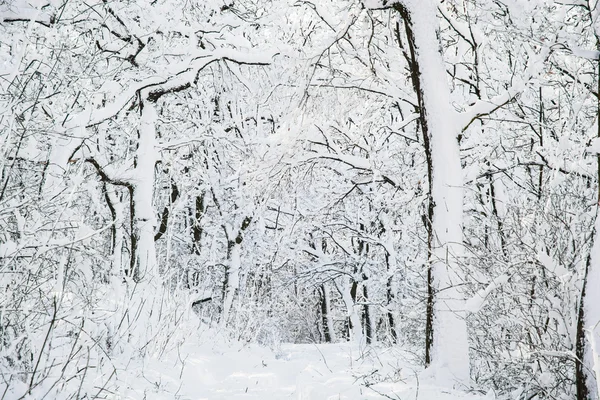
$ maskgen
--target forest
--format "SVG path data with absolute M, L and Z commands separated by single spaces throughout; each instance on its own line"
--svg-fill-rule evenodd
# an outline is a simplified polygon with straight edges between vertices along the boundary
M 0 0 L 0 399 L 346 399 L 599 400 L 600 391 L 600 0 Z

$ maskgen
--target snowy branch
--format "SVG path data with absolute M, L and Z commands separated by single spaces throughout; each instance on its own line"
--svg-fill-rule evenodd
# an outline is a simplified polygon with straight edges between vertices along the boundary
M 7 5 L 0 3 L 0 23 L 19 22 L 35 22 L 47 27 L 51 27 L 55 20 L 55 16 L 41 10 L 43 7 L 48 6 L 47 2 L 42 3 L 35 7 L 31 6 L 27 0 L 17 0 L 16 1 L 12 1 Z
M 465 132 L 474 121 L 480 118 L 491 114 L 510 102 L 524 90 L 529 82 L 537 77 L 543 72 L 544 64 L 550 53 L 550 48 L 546 47 L 537 55 L 531 55 L 531 57 L 522 79 L 517 80 L 503 93 L 490 99 L 480 100 L 468 108 L 463 112 L 459 113 L 458 120 L 460 132 Z

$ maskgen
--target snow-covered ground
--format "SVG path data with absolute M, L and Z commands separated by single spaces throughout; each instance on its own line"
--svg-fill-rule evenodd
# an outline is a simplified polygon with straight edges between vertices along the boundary
M 425 378 L 428 374 L 406 360 L 412 357 L 398 349 L 380 348 L 361 348 L 348 344 L 336 344 L 302 345 L 282 344 L 273 349 L 256 345 L 233 344 L 223 341 L 210 344 L 185 344 L 168 356 L 129 366 L 119 373 L 120 388 L 119 399 L 173 399 L 214 400 L 255 399 L 260 400 L 283 399 L 313 400 L 342 399 L 397 399 L 408 400 L 491 399 L 495 397 L 469 394 L 449 388 L 436 387 L 433 377 Z
M 251 343 L 231 339 L 232 332 L 220 327 L 179 320 L 178 324 L 169 327 L 165 324 L 155 326 L 154 338 L 150 340 L 135 340 L 148 332 L 144 329 L 120 336 L 113 333 L 111 337 L 120 339 L 108 344 L 106 333 L 99 324 L 95 333 L 92 324 L 84 334 L 91 339 L 72 346 L 59 330 L 63 325 L 57 325 L 54 340 L 45 347 L 50 349 L 36 366 L 37 378 L 32 379 L 25 375 L 0 369 L 0 400 L 68 400 L 89 399 L 142 400 L 271 400 L 284 399 L 307 400 L 358 400 L 383 399 L 406 400 L 495 400 L 494 393 L 476 392 L 447 379 L 448 373 L 436 374 L 435 370 L 422 368 L 420 359 L 401 345 L 391 346 L 377 345 L 369 346 L 353 343 L 319 344 L 298 344 L 280 343 L 276 331 L 259 330 Z

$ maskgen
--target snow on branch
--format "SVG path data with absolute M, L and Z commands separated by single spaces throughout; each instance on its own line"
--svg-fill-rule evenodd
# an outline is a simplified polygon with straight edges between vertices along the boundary
M 474 121 L 484 116 L 491 114 L 511 101 L 518 95 L 525 90 L 527 83 L 538 76 L 542 73 L 545 60 L 548 58 L 551 50 L 549 47 L 545 47 L 538 55 L 532 54 L 524 74 L 523 78 L 519 80 L 515 79 L 513 85 L 503 93 L 490 99 L 480 100 L 476 102 L 471 106 L 466 109 L 466 111 L 459 113 L 458 120 L 460 132 L 465 132 Z
M 476 48 L 479 44 L 483 42 L 483 35 L 477 31 L 473 29 L 470 25 L 467 25 L 453 17 L 441 3 L 438 8 L 442 16 L 448 23 L 452 28 L 461 37 L 470 44 L 472 48 Z
M 465 306 L 465 310 L 471 313 L 477 313 L 484 305 L 486 300 L 490 293 L 499 287 L 508 282 L 510 275 L 505 273 L 499 276 L 498 276 L 491 281 L 486 287 L 480 290 L 472 297 L 466 301 Z
M 306 161 L 314 159 L 326 159 L 340 162 L 349 166 L 354 169 L 367 170 L 371 170 L 372 167 L 368 159 L 356 156 L 343 154 L 318 153 L 315 155 L 310 155 L 306 160 Z
M 262 66 L 269 65 L 272 59 L 277 53 L 273 53 L 266 55 L 244 53 L 230 49 L 219 49 L 209 53 L 200 55 L 194 58 L 191 66 L 185 70 L 178 73 L 177 76 L 170 78 L 159 84 L 149 85 L 147 97 L 149 101 L 155 102 L 162 96 L 169 93 L 173 93 L 185 90 L 197 84 L 200 72 L 209 65 L 219 60 L 232 62 L 239 65 L 255 65 Z
M 49 27 L 54 23 L 55 16 L 41 10 L 50 4 L 46 1 L 32 1 L 18 0 L 10 2 L 6 5 L 0 6 L 0 23 L 5 22 L 34 22 Z
M 600 52 L 596 50 L 590 50 L 582 49 L 578 47 L 572 47 L 568 48 L 573 55 L 577 57 L 586 59 L 596 61 L 600 59 Z
M 115 185 L 119 186 L 123 186 L 129 188 L 132 186 L 128 179 L 124 179 L 118 176 L 114 171 L 109 171 L 107 166 L 101 166 L 99 162 L 93 157 L 89 157 L 85 159 L 85 162 L 90 163 L 96 170 L 101 178 L 102 181 Z
M 87 110 L 70 119 L 64 126 L 68 128 L 74 128 L 79 126 L 92 127 L 114 117 L 125 108 L 136 98 L 142 97 L 152 102 L 156 102 L 163 95 L 177 92 L 187 89 L 197 84 L 200 72 L 215 61 L 226 61 L 235 63 L 239 65 L 270 65 L 271 59 L 279 53 L 272 52 L 256 54 L 243 52 L 231 49 L 218 49 L 213 51 L 204 51 L 193 56 L 187 61 L 178 64 L 176 68 L 172 68 L 172 73 L 170 77 L 165 79 L 158 76 L 153 76 L 133 85 L 114 101 L 104 107 L 94 110 Z

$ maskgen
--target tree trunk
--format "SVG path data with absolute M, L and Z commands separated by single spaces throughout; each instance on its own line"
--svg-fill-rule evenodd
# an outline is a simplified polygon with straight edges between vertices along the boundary
M 130 274 L 134 281 L 139 282 L 149 274 L 154 276 L 156 264 L 156 254 L 154 237 L 155 225 L 155 214 L 152 202 L 154 189 L 156 155 L 155 140 L 157 114 L 152 104 L 146 101 L 143 105 L 136 158 L 133 178 L 131 182 L 131 211 L 132 233 L 132 254 Z
M 114 277 L 118 277 L 122 280 L 124 272 L 122 256 L 123 244 L 123 238 L 126 236 L 122 225 L 125 218 L 125 205 L 121 200 L 115 188 L 104 183 L 105 198 L 108 206 L 111 212 L 111 216 L 114 222 L 114 223 L 111 229 L 112 236 L 111 245 L 112 257 L 111 264 L 112 268 L 111 275 Z
M 239 289 L 239 285 L 240 279 L 239 275 L 241 266 L 241 242 L 237 243 L 234 241 L 228 241 L 228 260 L 223 291 L 223 312 L 221 318 L 221 324 L 223 325 L 227 323 L 235 295 L 236 295 Z
M 366 343 L 370 345 L 373 341 L 374 337 L 373 318 L 370 307 L 368 303 L 368 298 L 369 300 L 368 293 L 367 282 L 366 279 L 363 283 L 363 294 L 366 304 L 362 307 L 364 307 L 363 312 L 363 316 L 365 329 Z
M 576 384 L 578 400 L 598 399 L 598 370 L 600 366 L 596 349 L 600 342 L 600 293 L 598 289 L 600 285 L 600 239 L 597 235 L 600 231 L 600 207 L 597 206 L 596 219 L 593 234 L 593 243 L 586 267 L 578 315 L 576 346 L 576 357 L 584 363 L 576 362 Z
M 353 341 L 357 343 L 362 343 L 363 339 L 363 335 L 362 322 L 355 303 L 357 284 L 353 278 L 344 278 L 344 284 L 341 289 L 340 292 L 347 311 L 348 325 L 348 331 L 349 340 Z
M 237 231 L 234 238 L 234 231 L 228 226 L 223 227 L 227 238 L 227 256 L 228 264 L 226 267 L 223 289 L 223 312 L 221 316 L 220 324 L 223 325 L 227 324 L 234 299 L 238 292 L 240 287 L 241 253 L 244 233 L 252 221 L 252 217 L 246 217 Z
M 457 136 L 460 132 L 454 111 L 451 107 L 449 88 L 437 33 L 436 1 L 428 0 L 404 0 L 394 6 L 404 19 L 412 58 L 412 78 L 419 102 L 421 127 L 423 133 L 428 169 L 430 198 L 429 211 L 429 244 L 427 322 L 426 342 L 427 362 L 432 365 L 441 377 L 467 383 L 470 374 L 469 353 L 466 323 L 464 317 L 464 297 L 457 287 L 464 282 L 458 261 L 461 250 L 463 237 L 462 229 L 463 209 L 462 170 Z
M 201 222 L 203 216 L 205 211 L 204 198 L 204 193 L 203 193 L 195 198 L 195 210 L 193 226 L 193 234 L 192 253 L 200 256 L 202 234 L 203 232 L 203 228 Z
M 385 238 L 384 244 L 386 269 L 387 276 L 386 285 L 386 311 L 385 320 L 389 330 L 390 338 L 393 344 L 397 343 L 397 336 L 395 319 L 393 311 L 397 289 L 396 281 L 397 267 L 397 261 L 396 252 L 394 246 L 395 238 L 391 230 L 391 227 L 387 217 L 380 218 L 383 228 L 382 234 Z
M 335 341 L 335 335 L 331 313 L 330 306 L 330 298 L 329 291 L 326 284 L 322 284 L 320 289 L 321 293 L 321 311 L 323 330 L 324 338 L 325 342 L 330 343 Z
M 576 380 L 577 400 L 598 399 L 600 394 L 598 388 L 599 366 L 598 354 L 594 350 L 600 343 L 600 236 L 600 179 L 600 153 L 597 157 L 597 183 L 598 187 L 596 197 L 596 217 L 592 237 L 592 247 L 586 263 L 581 294 L 579 303 L 575 351 L 577 359 L 576 364 Z M 600 89 L 600 63 L 598 64 L 597 85 Z M 600 123 L 597 123 L 597 137 L 600 137 Z M 600 113 L 600 97 L 597 101 L 597 109 Z M 600 39 L 597 38 L 597 48 L 600 48 Z

